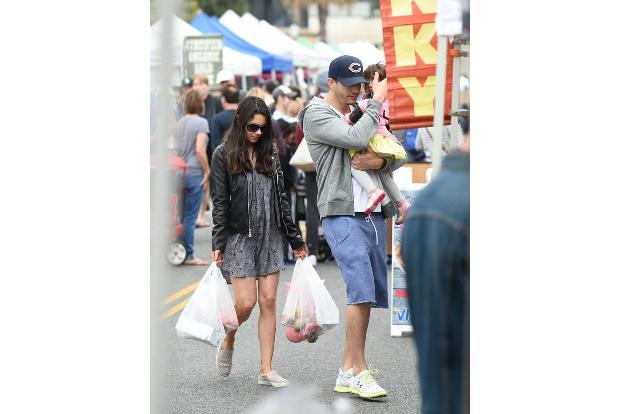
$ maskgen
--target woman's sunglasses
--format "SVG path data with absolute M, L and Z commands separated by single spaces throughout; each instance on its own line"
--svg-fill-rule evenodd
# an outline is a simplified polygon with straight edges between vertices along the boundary
M 262 125 L 262 126 L 256 124 L 250 123 L 246 125 L 247 132 L 248 131 L 252 133 L 257 132 L 260 128 L 262 134 L 263 132 L 264 134 L 266 127 L 266 125 Z

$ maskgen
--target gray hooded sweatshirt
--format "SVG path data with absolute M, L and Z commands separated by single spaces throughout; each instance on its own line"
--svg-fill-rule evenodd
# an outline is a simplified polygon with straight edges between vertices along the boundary
M 298 122 L 304 134 L 312 158 L 317 170 L 318 200 L 318 206 L 320 217 L 343 215 L 354 215 L 354 202 L 351 171 L 351 158 L 349 154 L 349 149 L 361 150 L 366 148 L 368 142 L 378 128 L 381 103 L 375 100 L 371 100 L 366 110 L 358 122 L 350 126 L 341 117 L 324 99 L 316 97 L 298 114 Z M 392 172 L 404 164 L 406 160 L 387 160 L 385 165 L 381 170 L 374 170 L 379 174 Z M 392 217 L 398 212 L 393 202 L 381 207 L 385 217 Z M 381 182 L 376 175 L 371 175 L 379 188 L 383 189 Z

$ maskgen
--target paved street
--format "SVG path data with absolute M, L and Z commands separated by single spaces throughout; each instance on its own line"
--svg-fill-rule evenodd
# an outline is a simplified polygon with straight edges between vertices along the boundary
M 168 313 L 164 321 L 170 348 L 170 369 L 168 377 L 170 394 L 166 398 L 166 412 L 171 414 L 210 413 L 236 413 L 245 412 L 264 399 L 271 396 L 283 396 L 297 384 L 305 390 L 314 384 L 317 392 L 313 398 L 328 409 L 339 398 L 344 398 L 351 402 L 354 413 L 418 413 L 418 398 L 415 374 L 415 358 L 414 345 L 411 337 L 390 338 L 390 313 L 388 309 L 373 310 L 369 327 L 366 353 L 369 364 L 379 370 L 378 381 L 389 393 L 388 397 L 377 401 L 365 401 L 353 396 L 338 394 L 332 390 L 341 358 L 344 340 L 344 305 L 346 300 L 344 284 L 334 261 L 317 265 L 317 271 L 339 307 L 341 324 L 335 329 L 320 337 L 316 343 L 291 343 L 284 337 L 284 327 L 278 324 L 273 367 L 293 384 L 289 387 L 278 389 L 257 384 L 257 374 L 259 367 L 259 345 L 257 336 L 258 304 L 254 309 L 250 319 L 242 325 L 237 335 L 231 375 L 227 378 L 218 376 L 215 367 L 216 349 L 204 343 L 176 337 L 174 327 L 184 302 L 191 296 L 192 284 L 201 278 L 207 268 L 192 266 L 170 267 L 170 291 L 164 294 L 162 300 L 169 297 L 169 303 L 162 306 L 162 314 Z M 196 229 L 196 251 L 198 257 L 209 258 L 211 251 L 210 228 Z M 289 265 L 281 274 L 277 305 L 277 320 L 285 302 L 285 283 L 290 280 L 293 265 Z M 295 411 L 283 405 L 282 414 Z M 305 412 L 302 406 L 294 409 L 299 414 Z M 310 404 L 303 405 L 310 410 Z

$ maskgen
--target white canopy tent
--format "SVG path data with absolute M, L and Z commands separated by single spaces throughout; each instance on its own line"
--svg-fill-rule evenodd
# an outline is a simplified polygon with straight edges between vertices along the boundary
M 172 35 L 171 44 L 172 48 L 171 61 L 172 70 L 171 77 L 171 82 L 175 85 L 180 85 L 183 74 L 183 42 L 185 37 L 190 36 L 201 36 L 202 33 L 175 15 L 172 15 Z M 261 75 L 262 71 L 262 64 L 260 59 L 254 56 L 250 56 L 224 46 L 223 51 L 223 69 L 229 70 L 235 74 L 245 76 Z M 157 72 L 162 63 L 162 49 L 161 44 L 162 21 L 161 19 L 150 27 L 150 50 L 151 84 L 154 85 Z
M 268 38 L 267 34 L 260 30 L 257 30 L 254 26 L 254 22 L 248 19 L 245 21 L 235 12 L 229 8 L 219 19 L 220 23 L 228 29 L 250 44 L 271 54 L 292 57 L 286 54 L 287 51 L 285 47 L 277 42 L 272 41 Z
M 317 41 L 313 46 L 316 52 L 320 55 L 321 67 L 327 69 L 331 61 L 338 57 L 342 55 L 333 48 L 327 44 L 321 41 Z
M 313 50 L 300 44 L 279 29 L 264 20 L 259 21 L 256 17 L 249 13 L 245 13 L 241 18 L 237 13 L 232 10 L 228 10 L 218 19 L 223 25 L 243 39 L 251 44 L 272 54 L 284 56 L 292 58 L 294 66 L 315 68 L 320 66 L 320 55 Z
M 254 27 L 266 35 L 273 42 L 277 42 L 283 46 L 286 55 L 292 57 L 294 65 L 302 67 L 315 68 L 319 67 L 321 63 L 320 61 L 321 57 L 315 50 L 308 48 L 294 40 L 281 30 L 264 20 L 259 21 L 254 16 L 249 13 L 245 13 L 241 19 L 250 24 L 254 24 Z
M 386 62 L 384 53 L 377 49 L 373 44 L 368 41 L 357 41 L 359 42 L 347 43 L 338 43 L 337 46 L 346 54 L 358 57 L 362 62 L 365 67 L 371 64 L 381 62 L 385 63 Z

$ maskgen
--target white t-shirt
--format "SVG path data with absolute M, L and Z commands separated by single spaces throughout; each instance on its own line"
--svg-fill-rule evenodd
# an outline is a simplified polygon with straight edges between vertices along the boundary
M 352 189 L 354 200 L 354 212 L 364 212 L 368 203 L 368 193 L 352 176 Z M 330 105 L 331 109 L 332 109 L 343 118 L 344 116 L 338 109 Z M 373 212 L 381 212 L 381 204 L 379 204 Z

